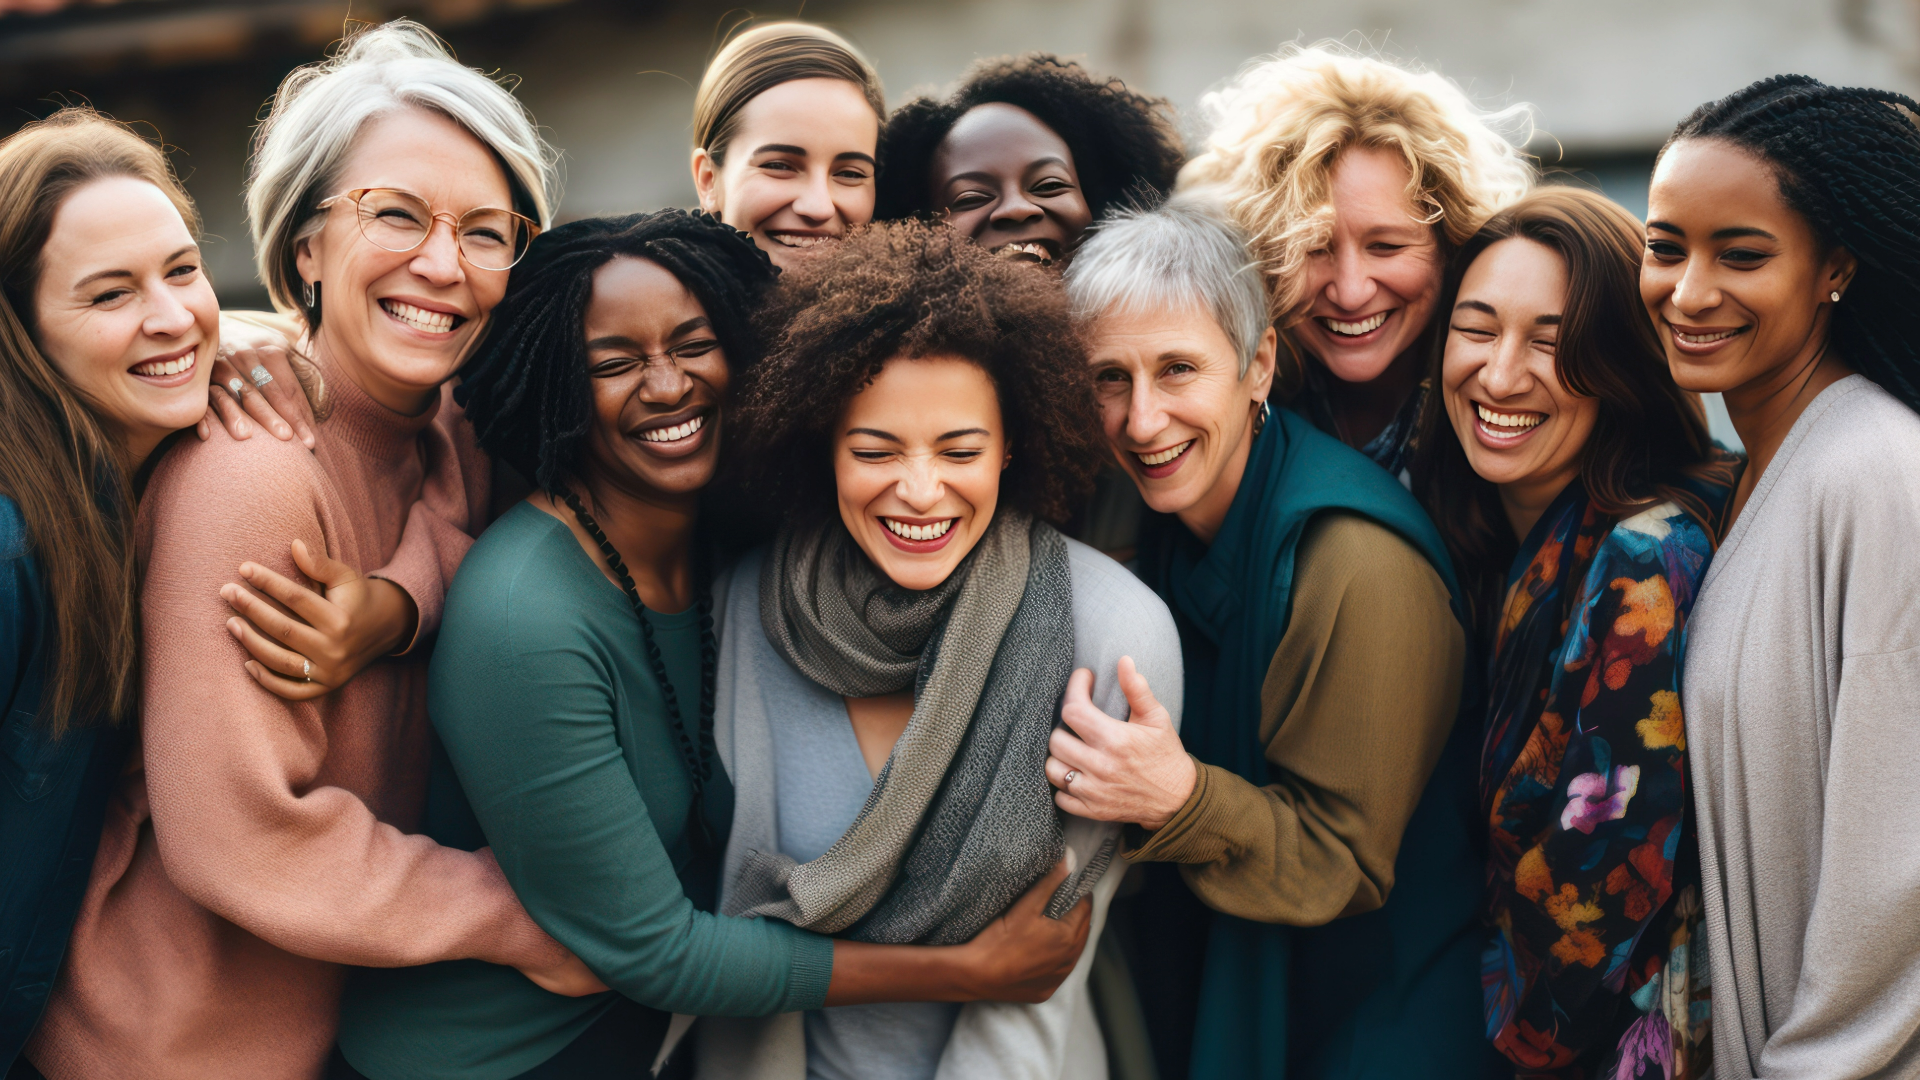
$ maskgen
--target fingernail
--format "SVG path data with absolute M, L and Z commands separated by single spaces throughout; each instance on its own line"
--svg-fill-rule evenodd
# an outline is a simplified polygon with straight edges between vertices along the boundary
M 248 424 L 244 421 L 237 421 L 235 426 L 238 433 L 243 438 L 250 435 L 250 429 Z
M 232 618 L 227 621 L 227 627 L 232 635 L 238 638 L 242 638 L 242 632 L 239 626 L 239 620 L 236 618 Z
M 254 577 L 255 567 L 249 563 L 245 563 L 240 566 L 239 572 L 242 576 L 250 580 Z
M 279 438 L 286 439 L 291 438 L 291 430 L 283 424 L 275 426 L 275 433 Z

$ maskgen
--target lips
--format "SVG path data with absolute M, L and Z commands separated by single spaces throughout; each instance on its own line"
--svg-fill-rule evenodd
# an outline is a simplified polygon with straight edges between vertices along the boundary
M 395 320 L 411 328 L 427 334 L 449 334 L 467 320 L 463 317 L 452 313 L 426 309 L 413 304 L 384 297 L 379 302 L 382 310 Z
M 1136 452 L 1133 456 L 1139 464 L 1141 473 L 1148 478 L 1157 479 L 1170 475 L 1182 465 L 1186 454 L 1194 444 L 1196 440 L 1191 439 L 1160 450 L 1143 453 Z
M 833 238 L 830 234 L 806 233 L 782 230 L 766 230 L 765 234 L 769 239 L 786 247 L 797 249 L 809 249 Z
M 196 378 L 198 344 L 170 353 L 154 357 L 129 366 L 128 373 L 147 385 L 156 388 L 172 388 L 188 384 Z
M 953 528 L 959 518 L 947 518 L 916 521 L 880 515 L 879 520 L 884 527 L 888 540 L 899 550 L 916 553 L 926 553 L 943 549 L 955 535 Z
M 640 432 L 639 437 L 644 441 L 655 443 L 670 443 L 689 438 L 704 428 L 706 421 L 706 414 L 700 414 L 686 421 L 667 427 L 656 428 Z
M 1356 321 L 1344 321 L 1326 317 L 1316 317 L 1316 321 L 1331 333 L 1340 337 L 1359 337 L 1364 336 L 1380 328 L 1391 314 L 1390 309 Z
M 1700 327 L 1682 327 L 1667 322 L 1666 326 L 1675 345 L 1682 352 L 1698 355 L 1713 352 L 1752 329 L 1752 325 L 1726 328 Z
M 677 416 L 667 416 L 649 422 L 646 426 L 629 430 L 628 435 L 640 443 L 646 452 L 658 457 L 673 459 L 689 457 L 702 452 L 709 443 L 708 426 L 714 412 L 710 407 L 688 415 L 683 412 Z

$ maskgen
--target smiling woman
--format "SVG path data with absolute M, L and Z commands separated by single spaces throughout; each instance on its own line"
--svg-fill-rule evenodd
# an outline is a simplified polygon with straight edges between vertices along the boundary
M 773 340 L 743 407 L 749 489 L 782 517 L 778 536 L 724 578 L 716 739 L 740 792 L 722 877 L 722 908 L 871 942 L 942 944 L 969 940 L 1032 889 L 1056 918 L 1089 898 L 1095 938 L 1116 888 L 1117 827 L 1057 814 L 1043 768 L 1049 734 L 1067 683 L 1098 673 L 1100 706 L 1124 716 L 1127 702 L 1113 678 L 1126 654 L 1165 686 L 1179 687 L 1179 652 L 1165 608 L 1121 567 L 1051 527 L 1075 502 L 1098 459 L 1084 362 L 1056 278 L 999 260 L 947 227 L 904 221 L 861 231 L 783 280 L 763 315 Z M 961 1006 L 934 999 L 843 1008 L 707 1028 L 702 1070 L 720 1078 L 1106 1077 L 1108 1063 L 1087 996 L 1088 946 L 1050 999 L 1016 1008 Z M 1178 696 L 1154 722 L 1157 731 L 1177 726 Z M 1070 875 L 1047 876 L 1065 854 Z
M 782 269 L 794 265 L 801 253 L 873 218 L 877 143 L 885 110 L 882 86 L 871 66 L 848 42 L 825 28 L 798 22 L 778 22 L 750 28 L 728 42 L 710 63 L 696 94 L 691 168 L 701 208 L 750 235 Z
M 1644 233 L 1632 215 L 1592 191 L 1553 187 L 1531 193 L 1489 220 L 1462 248 L 1438 295 L 1448 324 L 1430 373 L 1441 391 L 1423 415 L 1413 482 L 1453 554 L 1490 666 L 1480 772 L 1481 804 L 1490 839 L 1485 910 L 1494 930 L 1482 965 L 1486 1032 L 1493 1045 L 1529 1076 L 1661 1075 L 1692 1080 L 1712 1071 L 1706 973 L 1699 963 L 1701 902 L 1680 691 L 1686 626 L 1735 480 L 1737 463 L 1711 446 L 1698 403 L 1674 384 L 1649 321 L 1636 317 L 1637 265 Z M 1559 914 L 1571 903 L 1588 913 L 1575 934 Z

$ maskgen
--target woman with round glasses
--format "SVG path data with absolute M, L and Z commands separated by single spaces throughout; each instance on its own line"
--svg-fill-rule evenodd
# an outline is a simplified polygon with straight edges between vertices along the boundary
M 302 694 L 311 665 L 234 619 L 221 595 L 243 560 L 295 546 L 392 579 L 418 605 L 417 631 L 433 629 L 445 585 L 483 521 L 487 464 L 442 387 L 481 336 L 513 262 L 552 207 L 553 157 L 522 107 L 498 84 L 456 63 L 422 27 L 399 21 L 354 36 L 337 56 L 289 75 L 258 135 L 246 203 L 260 271 L 278 308 L 300 319 L 300 346 L 325 384 L 313 451 L 284 441 L 239 445 L 223 434 L 178 446 L 154 472 L 141 505 L 138 536 L 148 566 L 142 593 L 144 680 L 141 720 L 144 771 L 130 775 L 109 814 L 65 967 L 29 1056 L 47 1077 L 313 1079 L 325 1069 L 348 965 L 393 967 L 468 958 L 514 967 L 547 988 L 577 995 L 603 987 L 526 914 L 490 853 L 441 847 L 420 833 L 429 768 L 425 648 L 375 663 L 343 686 Z M 271 596 L 300 576 L 285 555 L 251 575 Z M 262 614 L 255 620 L 274 633 L 287 617 Z

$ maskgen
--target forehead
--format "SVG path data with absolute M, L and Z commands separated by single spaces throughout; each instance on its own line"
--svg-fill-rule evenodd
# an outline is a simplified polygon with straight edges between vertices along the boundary
M 1776 174 L 1768 164 L 1749 151 L 1717 139 L 1687 139 L 1670 146 L 1656 167 L 1649 190 L 1649 220 L 1681 227 L 1690 233 L 1703 228 L 1710 232 L 1723 227 L 1764 227 L 1780 236 L 1782 227 L 1800 220 L 1783 199 Z
M 1018 171 L 1039 160 L 1055 157 L 1072 167 L 1074 163 L 1070 149 L 1059 135 L 1032 113 L 1020 107 L 1004 103 L 988 103 L 971 108 L 957 120 L 936 151 L 934 168 L 948 174 L 976 171 Z
M 763 144 L 799 146 L 811 156 L 833 157 L 849 153 L 873 155 L 878 140 L 879 119 L 860 87 L 850 82 L 831 78 L 807 78 L 783 82 L 755 96 L 740 110 L 738 127 L 731 149 L 750 154 Z
M 590 337 L 638 326 L 670 329 L 688 320 L 705 314 L 704 308 L 685 285 L 669 271 L 651 259 L 623 255 L 613 258 L 594 272 L 586 319 Z
M 987 372 L 973 361 L 951 356 L 896 357 L 886 362 L 879 375 L 857 393 L 849 404 L 846 423 L 853 427 L 867 421 L 875 426 L 894 425 L 890 430 L 936 429 L 945 431 L 967 426 L 997 427 L 1001 415 L 997 390 Z
M 1557 312 L 1564 304 L 1567 288 L 1567 272 L 1564 260 L 1551 248 L 1526 237 L 1513 237 L 1493 243 L 1478 256 L 1463 274 L 1459 295 L 1460 300 L 1477 300 L 1489 303 L 1503 314 Z
M 116 268 L 134 269 L 134 263 L 164 257 L 195 243 L 177 208 L 160 189 L 143 180 L 127 177 L 112 177 L 86 183 L 69 194 L 56 213 L 44 250 L 44 265 L 49 272 L 89 274 L 112 262 Z
M 1108 309 L 1090 327 L 1089 340 L 1093 352 L 1134 351 L 1152 355 L 1176 351 L 1199 358 L 1220 358 L 1228 362 L 1237 362 L 1232 342 L 1212 314 L 1197 301 L 1173 305 L 1122 304 Z
M 510 195 L 506 174 L 495 155 L 480 140 L 447 116 L 427 109 L 407 108 L 372 118 L 361 128 L 342 167 L 339 189 L 348 190 L 370 187 L 393 187 L 424 196 L 435 208 L 457 211 L 482 205 L 507 206 Z
M 1380 222 L 1406 225 L 1414 209 L 1409 190 L 1412 175 L 1405 158 L 1396 150 L 1381 147 L 1355 146 L 1342 151 L 1333 163 L 1329 178 L 1329 194 L 1340 225 Z

